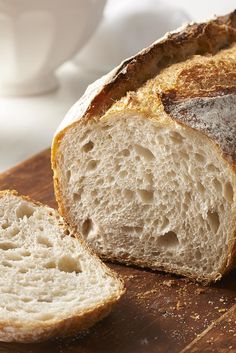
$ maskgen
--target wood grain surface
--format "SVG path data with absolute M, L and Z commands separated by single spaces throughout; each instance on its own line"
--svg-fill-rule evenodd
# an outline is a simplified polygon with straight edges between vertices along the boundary
M 205 287 L 177 276 L 113 264 L 108 265 L 121 274 L 125 281 L 128 290 L 113 312 L 105 319 L 89 330 L 69 339 L 46 342 L 38 344 L 22 344 L 0 343 L 0 353 L 16 353 L 21 352 L 32 353 L 140 353 L 211 352 L 236 352 L 236 271 L 232 272 L 216 285 Z M 56 208 L 53 192 L 52 177 L 50 166 L 50 151 L 46 150 L 31 159 L 0 175 L 0 189 L 14 189 L 33 198 Z

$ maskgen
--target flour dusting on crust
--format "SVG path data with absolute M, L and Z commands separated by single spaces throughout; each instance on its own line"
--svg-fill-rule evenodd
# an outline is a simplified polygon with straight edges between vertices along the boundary
M 180 121 L 193 128 L 201 131 L 214 140 L 221 147 L 222 151 L 226 154 L 228 159 L 235 162 L 236 148 L 236 93 L 232 93 L 228 94 L 220 95 L 213 97 L 198 97 L 175 102 L 163 96 L 162 102 L 167 113 L 172 117 Z

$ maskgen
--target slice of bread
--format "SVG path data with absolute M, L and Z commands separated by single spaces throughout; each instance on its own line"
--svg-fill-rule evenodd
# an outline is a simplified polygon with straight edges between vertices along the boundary
M 61 214 L 82 233 L 84 237 L 103 258 L 172 272 L 208 282 L 217 280 L 235 264 L 236 238 L 236 122 L 236 12 L 229 15 L 201 24 L 193 24 L 166 36 L 134 57 L 125 61 L 116 69 L 89 87 L 85 94 L 69 112 L 56 133 L 52 148 L 52 162 L 56 195 Z
M 123 292 L 123 282 L 94 255 L 76 233 L 71 230 L 55 210 L 41 204 L 34 202 L 28 198 L 18 196 L 16 192 L 5 191 L 0 193 L 0 284 L 0 341 L 28 342 L 44 340 L 52 337 L 73 335 L 79 330 L 86 329 L 108 314 Z

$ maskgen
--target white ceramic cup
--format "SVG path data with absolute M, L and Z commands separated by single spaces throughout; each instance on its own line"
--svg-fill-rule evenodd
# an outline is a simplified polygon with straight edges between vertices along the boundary
M 102 17 L 103 10 L 106 0 L 0 0 L 0 95 L 30 95 L 37 94 L 53 90 L 57 87 L 57 81 L 55 77 L 54 72 L 61 64 L 73 56 L 86 42 L 96 27 Z

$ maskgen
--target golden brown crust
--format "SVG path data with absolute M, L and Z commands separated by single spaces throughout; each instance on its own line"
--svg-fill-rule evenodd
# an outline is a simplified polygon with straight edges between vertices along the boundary
M 83 124 L 92 119 L 100 119 L 105 113 L 105 117 L 122 110 L 133 112 L 137 111 L 147 117 L 159 120 L 166 124 L 176 122 L 189 128 L 197 130 L 211 140 L 218 152 L 226 161 L 235 174 L 236 143 L 233 135 L 231 143 L 226 146 L 226 141 L 230 135 L 230 130 L 219 140 L 210 126 L 211 135 L 202 125 L 192 126 L 193 117 L 190 122 L 180 118 L 178 107 L 185 99 L 194 104 L 194 98 L 198 98 L 195 104 L 210 103 L 199 99 L 217 98 L 214 103 L 218 103 L 218 97 L 235 100 L 230 95 L 235 94 L 236 84 L 236 45 L 230 47 L 236 40 L 236 10 L 230 14 L 201 24 L 192 24 L 177 32 L 169 34 L 135 56 L 125 61 L 105 77 L 90 86 L 83 97 L 79 100 L 66 117 L 55 136 L 52 148 L 52 166 L 54 173 L 54 183 L 56 198 L 59 205 L 59 209 L 66 219 L 70 220 L 60 189 L 60 172 L 57 161 L 60 156 L 59 148 L 60 143 L 67 131 L 71 129 L 78 124 Z M 207 281 L 217 280 L 222 274 L 233 266 L 235 261 L 236 244 L 234 244 L 224 267 L 217 278 L 202 278 Z M 172 268 L 166 268 L 167 271 L 177 271 Z M 222 122 L 225 128 L 227 122 Z M 181 272 L 190 277 L 190 274 Z M 141 260 L 138 265 L 142 266 Z
M 236 40 L 236 10 L 229 14 L 204 23 L 196 24 L 190 24 L 182 30 L 170 33 L 136 55 L 126 60 L 108 74 L 101 79 L 92 84 L 80 101 L 87 101 L 87 106 L 85 110 L 77 113 L 84 113 L 76 116 L 75 121 L 85 116 L 89 118 L 93 116 L 102 116 L 112 105 L 129 91 L 135 91 L 140 87 L 148 80 L 154 77 L 163 69 L 175 63 L 181 62 L 194 55 L 200 55 L 215 54 L 221 49 L 228 46 Z
M 120 257 L 116 257 L 112 255 L 106 256 L 106 254 L 101 254 L 100 257 L 105 261 L 110 261 L 116 263 L 121 263 L 127 266 L 137 266 L 143 268 L 148 268 L 155 271 L 159 271 L 167 273 L 173 273 L 176 275 L 186 277 L 193 281 L 199 282 L 204 285 L 207 285 L 213 282 L 215 282 L 221 279 L 222 275 L 229 271 L 229 270 L 223 272 L 223 274 L 220 272 L 215 276 L 214 277 L 210 276 L 206 276 L 198 274 L 194 274 L 190 271 L 182 269 L 181 270 L 178 268 L 169 264 L 164 266 L 162 265 L 155 265 L 155 267 L 152 263 L 148 264 L 140 259 L 134 258 L 132 260 L 128 260 Z
M 125 291 L 123 279 L 112 270 L 107 267 L 98 257 L 93 250 L 89 248 L 87 244 L 75 230 L 61 219 L 60 224 L 65 230 L 69 230 L 70 235 L 76 236 L 76 237 L 83 247 L 89 252 L 91 256 L 97 259 L 104 270 L 106 274 L 110 276 L 119 282 L 119 290 L 114 295 L 103 302 L 98 304 L 86 311 L 82 312 L 76 312 L 70 317 L 57 320 L 53 319 L 43 323 L 30 324 L 22 326 L 22 325 L 16 322 L 12 322 L 0 320 L 0 341 L 11 342 L 25 342 L 23 343 L 41 341 L 53 338 L 70 336 L 74 335 L 80 331 L 87 329 L 103 318 L 108 315 Z M 22 196 L 15 190 L 2 190 L 0 193 L 0 198 L 1 198 L 8 194 L 17 196 L 38 206 L 42 206 L 52 210 L 50 207 L 44 205 L 40 202 L 33 200 L 27 196 Z
M 5 322 L 1 322 L 0 327 L 0 341 L 9 342 L 23 342 L 21 343 L 40 342 L 54 338 L 65 337 L 69 337 L 78 334 L 78 332 L 86 330 L 105 317 L 110 313 L 116 303 L 117 303 L 118 298 L 113 299 L 103 303 L 103 305 L 99 305 L 88 311 L 80 315 L 75 314 L 71 317 L 66 319 L 51 323 L 50 322 L 36 326 L 37 325 L 28 325 L 25 327 L 23 327 L 14 323 Z M 5 327 L 11 328 L 10 332 L 5 332 Z

